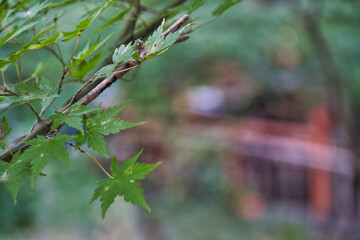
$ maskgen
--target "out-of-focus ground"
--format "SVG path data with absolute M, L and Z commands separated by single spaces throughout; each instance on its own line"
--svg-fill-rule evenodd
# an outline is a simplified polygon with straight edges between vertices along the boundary
M 164 54 L 145 64 L 102 97 L 103 106 L 110 106 L 129 99 L 134 99 L 120 115 L 127 120 L 147 121 L 146 125 L 125 131 L 107 138 L 110 144 L 109 152 L 124 160 L 144 148 L 140 161 L 154 163 L 162 160 L 162 165 L 143 182 L 146 197 L 153 210 L 150 214 L 119 199 L 112 206 L 105 220 L 100 220 L 99 203 L 88 205 L 96 181 L 104 176 L 93 164 L 74 152 L 74 171 L 57 171 L 64 166 L 55 164 L 45 170 L 49 176 L 39 182 L 34 190 L 23 190 L 17 205 L 13 206 L 9 195 L 1 186 L 0 208 L 0 239 L 140 239 L 152 240 L 181 239 L 244 239 L 248 240 L 359 239 L 359 187 L 354 180 L 356 175 L 355 164 L 359 160 L 356 146 L 359 132 L 356 126 L 360 70 L 359 5 L 356 1 L 264 1 L 246 1 L 230 10 L 218 20 L 195 31 L 189 40 L 174 47 Z M 205 14 L 206 8 L 192 18 Z M 110 161 L 105 159 L 101 162 L 107 167 Z

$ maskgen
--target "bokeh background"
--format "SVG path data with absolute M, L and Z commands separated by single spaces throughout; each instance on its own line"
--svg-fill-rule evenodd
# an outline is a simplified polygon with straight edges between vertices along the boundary
M 99 201 L 88 205 L 96 182 L 106 176 L 91 161 L 77 152 L 72 153 L 73 171 L 56 161 L 45 169 L 47 177 L 40 178 L 32 191 L 29 185 L 21 189 L 17 205 L 13 205 L 11 197 L 3 185 L 0 186 L 0 239 L 122 239 L 147 240 L 178 239 L 195 240 L 210 239 L 283 240 L 359 239 L 359 185 L 357 167 L 359 148 L 360 61 L 360 7 L 358 1 L 323 0 L 319 1 L 247 0 L 232 8 L 214 22 L 192 26 L 195 30 L 188 41 L 173 46 L 165 53 L 143 64 L 140 68 L 129 73 L 98 99 L 105 106 L 115 105 L 132 98 L 131 102 L 121 114 L 125 120 L 148 121 L 146 125 L 126 130 L 107 138 L 109 145 L 108 152 L 124 160 L 143 149 L 141 162 L 164 162 L 143 183 L 146 197 L 152 209 L 152 213 L 126 203 L 120 197 L 111 207 L 105 220 L 101 220 Z M 61 76 L 61 67 L 45 52 L 32 52 L 22 58 L 23 74 L 31 76 L 37 62 L 47 65 L 44 76 Z M 31 112 L 20 107 L 8 116 L 13 127 L 13 136 L 17 136 L 28 130 L 34 120 Z M 71 30 L 78 17 L 88 8 L 80 5 L 67 13 L 60 23 L 64 30 Z M 205 23 L 218 1 L 207 1 L 206 5 L 191 15 L 193 22 Z M 62 44 L 65 58 L 69 58 L 74 44 Z M 16 79 L 16 72 L 10 67 L 6 72 L 9 79 Z M 79 48 L 84 47 L 91 33 L 85 32 Z M 70 86 L 63 94 L 71 95 L 76 87 Z M 116 32 L 120 25 L 113 25 L 107 33 Z M 108 167 L 109 161 L 98 156 L 104 166 Z M 20 116 L 29 120 L 18 124 Z M 1 49 L 1 56 L 12 50 Z

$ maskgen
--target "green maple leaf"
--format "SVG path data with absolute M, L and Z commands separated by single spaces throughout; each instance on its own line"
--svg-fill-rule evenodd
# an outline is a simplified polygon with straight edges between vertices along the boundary
M 6 143 L 5 145 L 4 139 L 10 132 L 11 131 L 11 127 L 9 127 L 9 125 L 5 117 L 5 115 L 4 114 L 0 123 L 0 148 L 2 149 L 6 148 Z
M 70 40 L 75 37 L 82 34 L 83 31 L 88 28 L 88 27 L 104 10 L 110 6 L 110 4 L 115 0 L 109 0 L 104 3 L 102 3 L 99 10 L 96 14 L 91 17 L 87 18 L 83 20 L 78 24 L 76 26 L 76 30 L 68 32 L 64 31 L 60 31 L 62 32 L 65 39 L 61 40 L 65 42 Z
M 91 47 L 90 47 L 91 41 L 89 40 L 83 49 L 76 54 L 73 58 L 70 65 L 70 68 L 73 68 L 81 63 L 88 57 L 104 44 L 105 44 L 112 35 L 112 34 L 108 36 L 101 42 L 100 41 L 100 34 L 94 44 L 91 45 Z
M 180 37 L 181 33 L 184 29 L 184 28 L 179 29 L 176 31 L 171 33 L 166 36 L 163 35 L 165 22 L 164 20 L 159 27 L 153 33 L 148 39 L 145 43 L 145 46 L 147 50 L 148 54 L 147 54 L 146 58 L 149 59 L 162 53 L 168 50 L 170 46 L 174 44 L 176 40 Z
M 105 147 L 105 143 L 103 135 L 107 135 L 117 133 L 123 130 L 143 124 L 143 122 L 136 123 L 122 120 L 118 118 L 115 118 L 122 109 L 129 101 L 120 105 L 112 107 L 102 111 L 91 114 L 89 117 L 83 116 L 83 122 L 86 128 L 86 130 L 82 132 L 80 131 L 74 134 L 76 146 L 79 147 L 83 145 L 87 140 L 87 146 L 100 153 L 106 157 L 108 157 Z
M 43 40 L 40 41 L 40 43 L 36 44 L 30 46 L 29 49 L 32 50 L 38 49 L 46 46 L 49 45 L 56 43 L 59 37 L 60 37 L 60 33 L 57 31 L 54 35 L 53 37 Z
M 5 173 L 4 179 L 2 181 L 10 192 L 12 196 L 14 202 L 16 205 L 17 199 L 17 195 L 20 188 L 23 182 L 25 176 L 30 175 L 30 170 L 29 172 L 30 167 L 29 162 L 24 160 L 20 155 L 20 151 L 16 152 L 18 153 L 15 153 L 10 163 L 9 163 L 2 161 L 0 164 L 0 176 L 4 175 Z
M 130 202 L 135 205 L 135 204 L 144 208 L 149 212 L 151 212 L 151 208 L 146 201 L 143 194 L 143 189 L 140 188 L 140 183 L 136 182 L 136 180 L 141 180 L 145 178 L 148 174 L 161 164 L 161 162 L 154 164 L 144 164 L 135 163 L 142 151 L 141 150 L 138 154 L 127 160 L 119 167 L 118 162 L 115 156 L 112 161 L 110 169 L 113 176 L 113 178 L 106 179 L 98 182 L 97 184 L 99 185 L 95 190 L 92 198 L 90 203 L 99 198 L 100 198 L 102 214 L 102 218 L 104 218 L 108 209 L 114 201 L 117 196 L 123 196 L 126 202 Z
M 21 27 L 19 27 L 15 28 L 12 32 L 9 33 L 4 37 L 0 40 L 0 47 L 7 42 L 14 38 L 18 35 L 30 29 L 37 24 L 38 24 L 38 20 L 37 22 L 32 22 L 28 24 Z
M 123 64 L 130 60 L 132 57 L 135 51 L 135 48 L 138 42 L 139 41 L 136 41 L 132 44 L 130 43 L 126 45 L 122 44 L 119 48 L 116 48 L 113 54 L 112 59 L 113 63 L 119 65 Z
M 71 74 L 75 77 L 79 79 L 83 79 L 88 73 L 94 69 L 102 54 L 105 49 L 104 47 L 102 50 L 91 59 L 88 62 L 84 60 L 80 62 L 76 71 L 73 71 Z
M 218 16 L 222 14 L 227 10 L 233 6 L 243 1 L 244 0 L 223 0 L 218 6 L 212 13 L 213 16 Z
M 33 82 L 28 82 L 21 84 L 14 84 L 13 86 L 17 91 L 18 96 L 10 96 L 3 99 L 2 100 L 3 103 L 27 103 L 35 101 L 42 100 L 41 104 L 43 108 L 49 105 L 58 95 L 54 93 L 57 88 L 57 85 L 51 82 L 45 78 L 42 78 L 40 84 Z
M 151 52 L 152 50 L 152 48 L 156 47 L 156 44 L 160 41 L 161 41 L 163 31 L 165 22 L 163 21 L 161 24 L 153 33 L 147 40 L 145 43 L 145 46 L 148 52 Z
M 71 127 L 78 129 L 81 132 L 83 132 L 83 128 L 82 117 L 83 115 L 97 110 L 97 109 L 86 106 L 81 106 L 81 103 L 79 103 L 71 106 L 66 113 L 61 112 L 57 111 L 51 116 L 46 119 L 49 121 L 53 121 L 53 123 L 51 127 L 51 131 L 55 129 L 59 126 L 64 123 Z
M 73 138 L 73 137 L 68 135 L 60 134 L 51 139 L 47 139 L 42 136 L 38 136 L 37 138 L 30 140 L 25 143 L 32 145 L 21 155 L 24 160 L 31 160 L 31 164 L 32 186 L 33 186 L 42 169 L 47 165 L 51 157 L 57 160 L 67 163 L 71 168 L 72 166 L 70 161 L 69 154 L 66 148 L 63 143 Z
M 103 67 L 94 74 L 98 76 L 98 77 L 103 76 L 107 78 L 109 78 L 113 73 L 118 65 L 121 65 L 125 63 L 131 59 L 135 53 L 135 48 L 138 42 L 139 41 L 135 41 L 133 44 L 129 43 L 126 45 L 123 44 L 118 47 L 120 48 L 116 48 L 113 54 L 112 59 L 113 63 L 107 65 Z
M 132 1 L 132 3 L 126 8 L 119 12 L 119 14 L 112 18 L 96 30 L 95 32 L 97 32 L 102 29 L 111 24 L 119 20 L 122 20 L 126 14 L 130 11 L 133 6 L 135 2 L 136 1 Z
M 117 64 L 109 64 L 103 67 L 94 74 L 98 77 L 103 76 L 105 76 L 106 79 L 110 77 L 115 70 L 117 66 Z

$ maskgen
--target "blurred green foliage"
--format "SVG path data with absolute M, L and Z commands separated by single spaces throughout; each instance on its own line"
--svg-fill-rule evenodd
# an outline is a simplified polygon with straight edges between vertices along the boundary
M 232 61 L 241 69 L 252 76 L 251 80 L 262 87 L 263 91 L 259 94 L 263 96 L 268 92 L 274 93 L 275 97 L 287 93 L 295 93 L 307 107 L 325 101 L 327 80 L 323 78 L 319 65 L 321 60 L 317 55 L 306 31 L 303 26 L 302 11 L 309 11 L 318 17 L 322 32 L 334 58 L 338 72 L 341 78 L 346 100 L 349 104 L 359 101 L 358 88 L 359 71 L 357 64 L 360 54 L 358 27 L 359 19 L 356 15 L 359 4 L 355 1 L 319 1 L 315 3 L 310 1 L 297 1 L 293 2 L 279 1 L 248 1 L 234 7 L 218 21 L 202 27 L 191 37 L 191 41 L 185 43 L 181 46 L 176 46 L 168 52 L 166 56 L 161 56 L 152 62 L 143 65 L 131 83 L 122 83 L 126 95 L 136 98 L 144 114 L 158 114 L 171 117 L 171 110 L 175 94 L 191 86 L 206 84 L 219 83 L 215 68 Z M 196 19 L 209 13 L 205 7 L 192 15 Z M 281 59 L 276 55 L 283 53 L 285 60 Z M 168 70 L 161 72 L 161 66 Z M 291 46 L 287 52 L 287 46 Z

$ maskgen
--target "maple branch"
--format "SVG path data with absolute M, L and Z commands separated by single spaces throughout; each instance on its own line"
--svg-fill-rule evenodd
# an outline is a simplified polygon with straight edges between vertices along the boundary
M 104 80 L 90 91 L 90 92 L 80 99 L 79 102 L 82 102 L 82 105 L 86 105 L 93 101 L 98 96 L 107 88 L 118 79 L 125 75 L 128 71 L 137 66 L 141 63 L 135 60 L 136 59 L 132 59 L 117 69 L 116 70 L 110 77 L 110 78 Z M 166 30 L 162 35 L 167 36 L 171 33 L 172 33 L 178 30 L 189 18 L 190 17 L 186 14 L 183 16 Z M 141 49 L 140 52 L 140 56 L 144 55 L 144 53 L 143 52 L 147 49 Z M 180 36 L 181 37 L 185 39 L 181 41 L 183 41 L 189 38 L 189 36 L 188 35 L 184 37 Z
M 25 142 L 34 138 L 39 135 L 44 135 L 50 131 L 52 122 L 48 121 L 43 121 L 39 123 L 38 127 L 33 130 L 33 131 L 14 140 L 10 146 L 10 149 L 5 152 L 0 156 L 0 160 L 8 162 L 12 161 L 11 160 L 11 156 L 10 151 L 14 153 L 20 150 L 22 151 L 28 148 L 28 145 L 25 144 Z
M 186 14 L 179 19 L 171 26 L 164 32 L 161 34 L 166 37 L 168 35 L 171 33 L 175 32 L 176 31 L 189 19 L 189 15 Z
M 131 69 L 141 64 L 136 59 L 131 59 L 123 65 L 116 69 L 108 79 L 104 77 L 100 77 L 101 81 L 97 85 L 90 89 L 84 89 L 81 95 L 79 90 L 76 94 L 81 97 L 79 100 L 72 98 L 68 101 L 62 109 L 62 111 L 66 111 L 66 109 L 72 105 L 77 102 L 82 102 L 82 105 L 87 105 L 99 96 L 106 88 L 110 87 L 113 83 L 124 75 L 131 70 Z M 19 150 L 24 150 L 28 147 L 25 142 L 39 135 L 44 135 L 48 134 L 51 128 L 52 122 L 50 121 L 41 121 L 35 129 L 29 133 L 15 140 L 14 141 L 10 148 L 13 153 Z M 174 31 L 178 30 L 184 22 L 183 20 L 187 18 L 185 14 L 181 19 L 183 21 L 178 21 L 168 28 L 172 30 L 170 31 L 166 30 L 165 32 L 168 32 L 167 35 Z M 11 155 L 9 151 L 7 151 L 0 156 L 0 160 L 10 162 L 11 158 Z M 140 55 L 143 55 L 145 50 L 140 48 Z M 178 37 L 181 38 L 182 36 Z
M 116 70 L 109 78 L 103 81 L 82 98 L 78 101 L 82 102 L 82 105 L 87 105 L 100 95 L 106 88 L 110 87 L 112 83 L 113 83 L 124 75 L 132 68 L 140 64 L 139 62 L 133 59 L 132 59 L 117 69 Z

